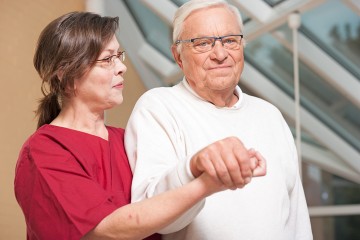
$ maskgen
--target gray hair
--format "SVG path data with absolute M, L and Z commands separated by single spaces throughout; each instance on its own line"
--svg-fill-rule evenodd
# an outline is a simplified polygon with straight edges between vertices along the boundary
M 237 19 L 241 32 L 243 29 L 243 25 L 241 16 L 239 11 L 237 7 L 231 5 L 224 0 L 190 0 L 184 4 L 176 11 L 173 22 L 173 42 L 176 42 L 181 34 L 183 30 L 183 24 L 185 20 L 193 11 L 197 10 L 211 7 L 216 6 L 223 6 L 227 8 L 232 12 L 233 12 Z

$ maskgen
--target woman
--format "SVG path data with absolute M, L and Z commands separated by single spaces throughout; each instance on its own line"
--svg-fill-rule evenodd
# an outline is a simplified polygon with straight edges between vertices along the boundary
M 83 12 L 72 12 L 55 19 L 44 29 L 40 36 L 34 58 L 34 65 L 42 80 L 42 89 L 44 96 L 39 105 L 37 112 L 39 118 L 37 131 L 24 143 L 16 166 L 15 189 L 16 198 L 24 213 L 27 226 L 27 239 L 142 239 L 165 227 L 203 198 L 217 191 L 224 190 L 222 185 L 204 174 L 183 187 L 137 203 L 130 204 L 130 191 L 132 175 L 124 149 L 123 142 L 124 129 L 106 126 L 104 122 L 104 111 L 122 103 L 123 77 L 127 67 L 123 64 L 125 52 L 119 50 L 119 44 L 115 36 L 118 25 L 118 18 L 104 17 L 91 13 Z M 153 239 L 160 239 L 159 235 L 152 235 Z

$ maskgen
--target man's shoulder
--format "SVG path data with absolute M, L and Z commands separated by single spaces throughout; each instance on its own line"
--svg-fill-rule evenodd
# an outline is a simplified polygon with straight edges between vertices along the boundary
M 168 103 L 174 102 L 176 98 L 181 98 L 181 94 L 178 87 L 177 86 L 167 87 L 158 87 L 147 90 L 142 96 L 138 99 L 137 104 L 145 105 L 162 104 L 166 105 Z
M 160 97 L 167 94 L 171 91 L 171 87 L 157 87 L 150 89 L 145 92 L 142 96 L 143 97 L 153 98 Z
M 143 96 L 152 97 L 160 97 L 164 96 L 171 95 L 175 92 L 178 91 L 178 85 L 174 85 L 176 86 L 171 86 L 157 87 L 147 90 L 143 95 Z

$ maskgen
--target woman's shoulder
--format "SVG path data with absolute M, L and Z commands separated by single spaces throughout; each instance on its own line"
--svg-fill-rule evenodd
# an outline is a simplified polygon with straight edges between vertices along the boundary
M 111 126 L 106 126 L 107 129 L 109 133 L 110 133 L 120 136 L 118 135 L 123 136 L 125 131 L 123 128 Z
M 52 137 L 51 131 L 49 131 L 49 125 L 47 124 L 45 124 L 38 129 L 31 135 L 28 137 L 24 144 L 25 145 L 31 146 L 40 144 L 44 144 L 52 142 L 51 139 L 52 139 L 51 135 Z
M 66 149 L 62 143 L 60 138 L 50 131 L 49 130 L 48 125 L 44 125 L 35 131 L 23 144 L 19 152 L 16 169 L 17 174 L 21 170 L 26 171 L 31 167 L 34 169 L 32 170 L 37 169 L 47 165 L 47 164 L 55 159 L 67 159 L 71 157 L 71 153 L 68 151 Z
M 61 129 L 57 129 L 57 131 L 54 131 L 51 125 L 46 124 L 42 126 L 38 129 L 30 136 L 27 139 L 24 143 L 22 147 L 21 152 L 25 151 L 29 153 L 32 152 L 40 152 L 43 154 L 50 153 L 54 153 L 55 150 L 57 150 L 61 149 L 61 142 L 62 142 L 61 138 L 70 137 Z
M 111 146 L 118 146 L 119 143 L 122 147 L 124 144 L 124 139 L 125 131 L 123 128 L 110 126 L 106 126 L 106 127 L 108 131 L 108 137 L 110 145 Z

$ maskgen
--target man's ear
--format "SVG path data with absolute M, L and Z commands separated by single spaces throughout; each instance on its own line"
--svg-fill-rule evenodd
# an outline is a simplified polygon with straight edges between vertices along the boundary
M 180 54 L 177 50 L 177 45 L 175 44 L 173 44 L 171 48 L 172 54 L 174 58 L 174 59 L 181 69 L 183 68 L 182 64 L 182 60 L 181 59 Z

